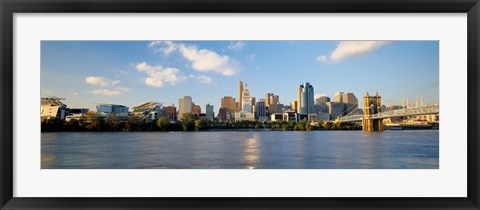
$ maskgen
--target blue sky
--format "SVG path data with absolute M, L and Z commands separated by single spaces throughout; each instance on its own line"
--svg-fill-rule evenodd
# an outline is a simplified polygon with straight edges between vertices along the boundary
M 280 96 L 280 103 L 287 104 L 296 99 L 296 88 L 304 82 L 310 82 L 313 86 L 316 95 L 325 95 L 332 97 L 335 92 L 353 92 L 360 101 L 366 90 L 373 94 L 376 90 L 383 98 L 394 101 L 400 101 L 408 97 L 412 103 L 416 97 L 424 97 L 425 103 L 438 103 L 439 93 L 439 41 L 41 41 L 41 97 L 54 96 L 66 98 L 64 102 L 71 108 L 94 108 L 97 103 L 107 103 L 120 104 L 132 107 L 148 101 L 157 101 L 169 105 L 173 103 L 178 107 L 178 98 L 188 95 L 192 97 L 194 102 L 200 105 L 203 112 L 207 103 L 213 104 L 217 113 L 222 96 L 232 96 L 237 99 L 238 80 L 241 80 L 249 86 L 251 95 L 258 99 L 265 98 L 266 93 L 271 92 Z

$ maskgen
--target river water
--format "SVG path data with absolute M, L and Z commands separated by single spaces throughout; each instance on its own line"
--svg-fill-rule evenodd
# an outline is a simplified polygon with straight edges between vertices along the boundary
M 41 133 L 41 169 L 439 169 L 439 130 L 403 130 L 397 131 L 389 130 L 381 132 L 345 131 L 314 131 L 310 132 L 278 131 L 249 131 L 175 132 L 73 132 Z

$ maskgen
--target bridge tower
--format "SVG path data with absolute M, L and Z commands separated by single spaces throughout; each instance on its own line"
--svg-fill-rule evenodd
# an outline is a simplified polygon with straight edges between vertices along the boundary
M 372 115 L 377 114 L 382 111 L 381 110 L 381 98 L 378 94 L 378 92 L 373 96 L 369 96 L 369 92 L 366 92 L 366 94 L 363 99 L 364 99 L 364 115 L 362 121 L 362 130 L 365 131 L 382 131 L 383 129 L 382 123 L 382 119 L 370 119 Z

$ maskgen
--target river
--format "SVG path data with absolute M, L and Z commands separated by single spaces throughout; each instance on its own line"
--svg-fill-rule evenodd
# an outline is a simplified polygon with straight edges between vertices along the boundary
M 402 130 L 398 131 L 388 130 L 382 132 L 342 131 L 314 131 L 310 132 L 300 131 L 223 131 L 201 132 L 47 132 L 41 133 L 41 169 L 439 169 L 439 130 Z

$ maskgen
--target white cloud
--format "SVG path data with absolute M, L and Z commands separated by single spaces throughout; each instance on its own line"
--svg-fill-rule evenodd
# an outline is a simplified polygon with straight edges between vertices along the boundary
M 149 43 L 149 47 L 155 47 L 155 50 L 153 50 L 157 53 L 160 53 L 166 56 L 174 52 L 177 48 L 175 44 L 171 41 L 153 41 Z
M 230 76 L 234 75 L 239 72 L 239 68 L 235 61 L 231 60 L 228 56 L 222 55 L 217 54 L 216 52 L 205 49 L 198 49 L 194 46 L 186 46 L 182 44 L 178 46 L 179 51 L 183 57 L 192 62 L 192 66 L 191 67 L 195 70 L 204 72 L 211 71 L 219 73 L 226 76 Z
M 144 63 L 140 63 L 136 64 L 135 68 L 140 72 L 146 73 L 149 76 L 143 79 L 144 83 L 150 86 L 158 87 L 162 87 L 166 84 L 174 85 L 178 82 L 185 80 L 187 78 L 180 75 L 180 70 L 175 68 L 169 67 L 164 67 L 160 65 L 153 66 L 146 64 L 148 63 L 142 62 Z
M 338 45 L 336 49 L 328 56 L 325 55 L 321 55 L 316 58 L 317 61 L 330 64 L 337 63 L 345 59 L 352 57 L 360 56 L 368 53 L 378 49 L 390 43 L 390 41 L 341 41 Z
M 230 42 L 229 46 L 228 44 L 228 49 L 236 51 L 242 50 L 246 44 L 246 43 L 238 41 L 239 42 Z
M 111 96 L 115 96 L 123 94 L 121 90 L 117 90 L 101 89 L 96 89 L 89 92 L 91 93 L 100 95 Z
M 76 92 L 72 92 L 68 94 L 74 96 L 78 95 L 78 93 Z
M 255 60 L 255 54 L 252 54 L 246 57 L 246 59 L 247 61 L 252 62 Z
M 117 80 L 112 80 L 102 77 L 101 77 L 90 76 L 85 78 L 86 83 L 96 85 L 98 85 L 102 87 L 110 86 L 114 86 L 121 82 Z
M 212 78 L 204 75 L 195 75 L 191 74 L 190 76 L 189 74 L 190 78 L 192 78 L 197 80 L 201 83 L 208 84 L 214 84 L 214 82 Z

